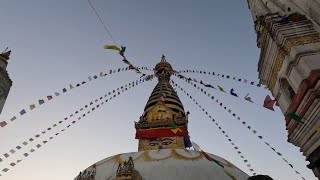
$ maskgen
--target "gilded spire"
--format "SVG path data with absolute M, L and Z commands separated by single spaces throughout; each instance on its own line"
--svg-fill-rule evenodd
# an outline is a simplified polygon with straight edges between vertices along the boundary
M 139 150 L 159 149 L 174 148 L 186 148 L 185 140 L 189 140 L 187 128 L 187 124 L 188 120 L 182 104 L 178 96 L 170 84 L 170 77 L 174 71 L 173 71 L 172 67 L 166 60 L 164 55 L 163 55 L 160 62 L 156 65 L 154 69 L 155 75 L 158 79 L 158 83 L 155 87 L 145 107 L 143 115 L 140 117 L 140 121 L 135 123 L 135 127 L 137 131 L 136 135 L 136 139 L 139 139 Z

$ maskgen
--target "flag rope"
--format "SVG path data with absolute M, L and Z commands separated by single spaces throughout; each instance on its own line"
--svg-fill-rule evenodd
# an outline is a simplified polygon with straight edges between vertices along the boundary
M 64 121 L 69 120 L 77 114 L 80 114 L 81 111 L 85 111 L 85 108 L 91 108 L 91 112 L 90 109 L 86 112 L 85 112 L 77 118 L 78 121 L 85 117 L 86 117 L 86 114 L 89 114 L 94 111 L 101 106 L 110 101 L 118 96 L 122 93 L 129 90 L 134 87 L 137 86 L 146 81 L 149 81 L 144 78 L 143 79 L 137 80 L 124 85 L 119 88 L 117 88 L 117 91 L 114 90 L 107 93 L 99 98 L 97 98 L 94 102 L 92 101 L 91 100 L 90 105 L 85 105 L 84 108 L 81 108 L 74 113 L 70 114 L 70 118 L 66 117 L 65 116 Z M 77 122 L 77 121 L 73 121 L 65 128 L 59 131 L 59 130 L 52 134 L 54 134 L 54 135 L 45 140 L 41 140 L 41 143 L 40 143 L 35 146 L 36 148 L 40 148 L 51 140 L 56 136 L 63 132 Z M 41 132 L 42 134 L 43 135 L 52 130 L 53 129 L 58 127 L 58 124 L 62 124 L 64 122 L 62 121 L 57 122 L 59 123 L 54 124 L 45 130 Z M 23 142 L 20 148 L 13 148 L 18 150 L 22 149 L 22 145 L 27 146 L 28 145 L 27 141 L 33 142 L 34 140 L 32 136 L 29 140 Z M 31 153 L 35 152 L 35 149 L 30 149 L 30 151 L 23 153 L 24 159 L 30 155 L 29 153 Z M 13 167 L 17 164 L 21 162 L 22 162 L 23 159 L 19 159 L 18 161 L 9 163 L 11 167 Z M 6 168 L 5 168 L 1 171 L 6 172 L 10 170 L 7 166 Z M 39 137 L 41 136 L 38 134 L 33 137 L 40 138 Z M 0 157 L 0 162 L 4 161 Z M 154 79 L 150 79 L 150 81 L 153 80 Z M 10 156 L 6 157 L 7 158 Z
M 262 141 L 265 142 L 263 143 L 269 147 L 272 151 L 278 155 L 276 156 L 282 157 L 280 158 L 296 172 L 294 173 L 301 175 L 301 173 L 297 171 L 289 161 L 284 158 L 283 159 L 283 154 L 278 151 L 268 142 L 264 140 L 263 136 L 259 135 L 257 135 L 258 131 L 256 130 L 245 121 L 243 121 L 241 122 L 241 118 L 239 117 L 240 116 L 236 117 L 237 115 L 236 113 L 232 113 L 232 110 L 229 108 L 225 106 L 223 108 L 223 104 L 221 101 L 219 105 L 219 99 L 216 98 L 215 102 L 222 108 L 230 114 L 234 119 L 239 121 L 242 125 L 244 125 L 246 129 L 247 129 Z M 209 94 L 206 93 L 206 91 L 201 91 L 202 93 L 208 97 L 209 97 L 213 102 L 215 98 Z M 174 85 L 178 85 L 172 80 L 171 80 Z M 193 87 L 197 89 L 197 88 L 193 86 Z M 178 86 L 179 88 L 181 87 L 179 86 Z
M 116 73 L 122 72 L 130 70 L 127 66 L 126 68 L 117 68 L 109 70 L 106 74 L 105 72 L 100 72 L 100 73 L 93 76 L 88 76 L 88 80 L 84 80 L 79 83 L 74 84 L 70 84 L 61 90 L 60 91 L 56 91 L 52 94 L 48 95 L 45 99 L 39 99 L 38 102 L 33 104 L 29 105 L 29 108 L 25 108 L 19 111 L 19 115 L 22 116 L 27 113 L 27 109 L 29 109 L 31 111 L 38 107 L 39 107 L 44 104 L 49 102 L 57 97 L 67 93 L 69 90 L 73 89 L 78 88 L 96 79 L 101 78 L 108 75 L 107 73 L 110 75 Z M 18 115 L 15 115 L 9 120 L 0 122 L 0 127 L 4 128 L 5 127 L 10 123 L 8 122 L 12 122 L 18 119 Z M 146 67 L 142 67 L 141 69 L 147 69 Z M 153 75 L 149 75 L 147 76 L 151 76 Z
M 226 93 L 226 92 L 222 86 L 217 85 L 217 88 L 210 84 L 205 84 L 205 83 L 194 78 L 195 79 L 192 79 L 180 74 L 181 73 L 176 73 L 178 74 L 173 74 L 177 77 L 181 79 L 183 79 L 189 83 L 193 84 L 191 85 L 196 85 L 191 83 L 193 82 L 199 84 L 200 84 L 205 87 L 208 88 L 210 88 L 220 92 L 222 92 L 229 95 L 234 97 L 245 101 L 250 102 L 250 103 L 260 107 L 262 107 L 266 109 L 268 109 L 272 111 L 274 111 L 270 109 L 266 107 L 265 107 L 253 102 L 250 97 L 247 97 L 248 95 L 244 98 L 238 97 L 239 96 L 232 91 L 234 91 L 233 87 L 230 91 L 230 94 Z M 250 100 L 248 99 L 246 98 L 250 98 Z
M 256 174 L 253 168 L 249 168 L 251 167 L 251 165 L 248 160 L 244 157 L 242 152 L 241 152 L 239 148 L 235 143 L 230 137 L 227 133 L 221 126 L 218 122 L 214 122 L 217 121 L 206 111 L 204 109 L 198 102 L 197 100 L 190 95 L 177 84 L 172 81 L 174 87 L 176 87 L 194 102 L 206 115 L 207 116 L 211 119 L 212 119 L 213 124 L 217 126 L 219 130 L 228 141 L 231 145 L 235 151 L 240 157 L 246 165 L 250 172 L 254 175 L 256 175 Z
M 250 83 L 250 85 L 265 89 L 267 89 L 267 87 L 262 87 L 262 84 L 258 83 L 257 83 L 254 81 L 250 81 L 246 79 L 242 78 L 239 78 L 235 76 L 227 75 L 213 72 L 201 70 L 181 70 L 177 72 L 182 73 L 196 73 L 210 75 L 223 78 L 226 79 L 234 80 L 235 81 L 244 83 L 249 85 Z
M 107 27 L 100 16 L 97 11 L 93 5 L 90 0 L 88 0 L 88 2 L 96 15 L 98 18 L 100 22 L 103 26 L 106 31 L 109 35 L 114 44 L 117 45 L 117 44 L 114 39 Z

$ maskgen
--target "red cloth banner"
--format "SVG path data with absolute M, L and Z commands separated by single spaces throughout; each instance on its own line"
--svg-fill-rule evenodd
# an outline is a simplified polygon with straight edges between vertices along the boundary
M 140 130 L 136 130 L 136 135 L 135 139 L 145 139 L 143 138 L 150 139 L 155 139 L 163 137 L 169 137 L 180 136 L 184 136 L 188 135 L 187 131 L 185 127 L 179 127 L 175 128 L 160 128 L 154 129 Z

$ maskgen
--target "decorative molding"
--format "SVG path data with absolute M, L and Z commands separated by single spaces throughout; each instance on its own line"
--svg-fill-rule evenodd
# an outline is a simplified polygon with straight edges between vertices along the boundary
M 303 45 L 308 44 L 319 42 L 320 42 L 320 38 L 318 34 L 314 34 L 316 35 L 310 35 L 294 38 L 288 39 L 282 47 L 278 53 L 272 72 L 270 80 L 268 84 L 269 89 L 273 92 L 278 76 L 278 74 L 281 68 L 284 61 L 286 55 L 290 54 L 291 48 L 295 46 Z

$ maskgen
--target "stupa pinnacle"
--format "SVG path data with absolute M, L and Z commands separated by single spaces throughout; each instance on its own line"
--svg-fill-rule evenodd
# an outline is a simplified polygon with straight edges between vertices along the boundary
M 172 66 L 167 62 L 163 54 L 161 61 L 155 66 L 154 71 L 155 75 L 158 79 L 158 83 L 155 87 L 144 109 L 144 113 L 140 118 L 139 122 L 135 123 L 136 133 L 136 139 L 139 139 L 139 150 L 166 149 L 192 147 L 189 139 L 187 127 L 188 119 L 184 110 L 184 108 L 178 96 L 170 84 L 170 77 L 173 72 Z

